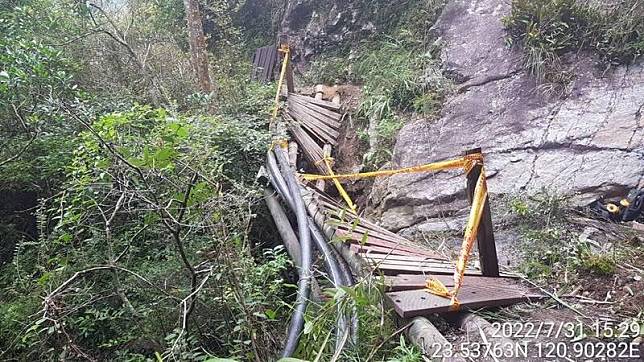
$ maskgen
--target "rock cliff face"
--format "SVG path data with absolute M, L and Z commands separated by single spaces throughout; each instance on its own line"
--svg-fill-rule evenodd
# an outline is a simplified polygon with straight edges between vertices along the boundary
M 547 99 L 535 91 L 534 80 L 522 69 L 520 50 L 509 49 L 504 43 L 505 33 L 500 19 L 510 11 L 509 2 L 502 0 L 452 0 L 447 4 L 436 25 L 436 30 L 444 44 L 441 57 L 446 71 L 458 84 L 459 92 L 449 98 L 438 121 L 418 121 L 405 125 L 399 134 L 394 151 L 393 167 L 404 167 L 459 156 L 468 148 L 483 147 L 491 194 L 535 193 L 545 187 L 564 193 L 577 195 L 574 200 L 579 203 L 587 202 L 598 195 L 622 194 L 629 188 L 644 186 L 644 68 L 641 64 L 614 69 L 604 73 L 596 68 L 590 57 L 580 57 L 574 61 L 576 75 L 571 94 L 564 99 Z M 401 175 L 377 182 L 371 197 L 375 210 L 383 226 L 398 231 L 460 229 L 463 223 L 453 223 L 454 218 L 465 215 L 464 177 L 460 173 L 446 173 Z
M 294 49 L 294 61 L 300 65 L 306 62 L 312 55 L 320 53 L 322 49 L 329 51 L 341 44 L 346 44 L 347 40 L 363 38 L 375 30 L 375 26 L 369 19 L 371 14 L 362 7 L 360 1 L 338 1 L 318 2 L 309 0 L 288 1 L 281 26 L 280 33 L 287 36 L 291 45 Z

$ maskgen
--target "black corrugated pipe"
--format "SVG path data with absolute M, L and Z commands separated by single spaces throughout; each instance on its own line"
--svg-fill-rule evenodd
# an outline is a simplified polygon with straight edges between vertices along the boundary
M 347 276 L 347 271 L 343 269 L 338 261 L 334 250 L 328 244 L 326 240 L 322 235 L 317 226 L 311 218 L 307 216 L 308 226 L 318 249 L 322 252 L 325 257 L 325 262 L 327 269 L 330 273 L 335 286 L 342 285 L 351 285 L 352 279 L 350 272 Z M 267 166 L 269 177 L 274 184 L 281 196 L 287 203 L 287 204 L 293 211 L 295 208 L 293 198 L 286 185 L 286 183 L 279 171 L 279 168 L 273 154 L 269 152 Z M 299 196 L 299 187 L 298 194 Z
M 338 256 L 337 251 L 330 247 L 311 217 L 307 217 L 308 221 L 308 226 L 318 249 L 322 252 L 325 257 L 325 263 L 334 283 L 335 286 L 342 285 L 353 285 L 352 276 L 348 268 L 345 264 L 338 261 Z M 279 171 L 279 167 L 274 156 L 271 152 L 268 156 L 268 161 L 267 168 L 270 180 L 274 184 L 280 195 L 287 203 L 290 208 L 294 210 L 294 205 L 292 196 L 288 190 L 285 181 Z
M 278 161 L 281 166 L 281 172 L 284 176 L 290 194 L 292 199 L 297 222 L 298 236 L 301 247 L 301 267 L 299 275 L 298 288 L 296 300 L 296 306 L 288 329 L 288 333 L 285 347 L 282 356 L 287 357 L 291 356 L 296 350 L 304 324 L 304 316 L 309 298 L 310 292 L 310 283 L 312 275 L 312 253 L 311 236 L 308 226 L 308 221 L 307 214 L 303 199 L 300 193 L 298 183 L 289 165 L 283 150 L 278 145 L 274 147 L 274 152 Z
M 273 152 L 268 152 L 267 159 L 267 171 L 271 182 L 284 201 L 286 202 L 288 207 L 292 210 L 294 209 L 294 203 L 285 180 L 284 179 L 281 173 Z
M 348 286 L 353 284 L 353 279 L 350 271 L 343 260 L 339 260 L 339 256 L 336 250 L 328 245 L 327 241 L 320 231 L 311 217 L 307 217 L 308 221 L 308 226 L 316 246 L 320 250 L 324 256 L 325 264 L 335 288 L 344 285 Z M 277 162 L 273 153 L 269 152 L 267 159 L 267 169 L 270 181 L 275 187 L 282 198 L 292 210 L 295 210 L 294 199 L 286 182 L 283 177 Z M 346 316 L 342 315 L 338 317 L 337 336 L 343 337 L 347 330 Z M 357 332 L 357 319 L 355 309 L 351 318 L 353 327 L 352 330 L 353 340 Z M 280 162 L 280 165 L 291 168 L 286 164 Z M 341 345 L 337 343 L 336 347 L 340 349 Z M 298 186 L 297 195 L 300 195 Z M 340 342 L 340 337 L 336 341 Z

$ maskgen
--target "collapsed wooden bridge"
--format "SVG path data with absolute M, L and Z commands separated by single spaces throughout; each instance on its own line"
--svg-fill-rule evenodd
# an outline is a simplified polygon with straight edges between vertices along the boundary
M 276 106 L 271 126 L 275 153 L 284 152 L 288 157 L 288 171 L 281 164 L 279 170 L 296 175 L 298 196 L 289 192 L 287 182 L 281 180 L 275 165 L 267 165 L 270 182 L 285 203 L 293 206 L 301 196 L 310 222 L 325 234 L 327 243 L 333 246 L 328 258 L 337 257 L 339 264 L 349 267 L 352 281 L 368 275 L 382 275 L 386 290 L 386 302 L 402 318 L 512 304 L 542 297 L 537 293 L 522 286 L 513 277 L 499 272 L 490 208 L 487 198 L 483 160 L 480 149 L 469 150 L 460 158 L 407 168 L 349 175 L 336 175 L 333 170 L 333 149 L 337 144 L 344 115 L 338 94 L 325 99 L 319 86 L 314 94 L 299 94 L 295 92 L 289 63 L 289 47 L 285 44 L 275 53 L 261 47 L 255 57 L 254 79 L 270 80 L 273 69 L 280 62 L 274 58 L 281 54 L 282 62 L 276 97 Z M 402 173 L 436 171 L 461 168 L 467 172 L 465 185 L 472 208 L 460 259 L 456 263 L 442 255 L 381 227 L 357 213 L 357 208 L 341 184 L 344 180 L 365 177 L 376 177 Z M 296 174 L 296 166 L 301 155 L 316 174 Z M 299 244 L 297 240 L 288 249 L 297 265 L 301 267 L 305 260 L 298 253 Z M 478 246 L 479 267 L 467 262 L 475 238 Z M 343 201 L 337 200 L 325 193 L 331 181 Z M 286 100 L 278 117 L 279 100 Z M 287 92 L 282 94 L 282 84 L 286 78 Z

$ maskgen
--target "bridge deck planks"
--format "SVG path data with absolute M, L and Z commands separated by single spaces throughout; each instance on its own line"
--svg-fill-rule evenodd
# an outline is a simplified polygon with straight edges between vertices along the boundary
M 429 276 L 439 279 L 450 289 L 454 286 L 453 276 L 454 270 L 454 263 L 444 256 L 410 241 L 364 218 L 349 212 L 332 198 L 314 188 L 306 188 L 312 195 L 311 201 L 322 214 L 324 225 L 332 229 L 336 238 L 369 272 L 385 276 L 386 296 L 387 301 L 401 317 L 406 318 L 429 314 L 450 312 L 450 300 L 427 292 L 424 286 Z M 480 267 L 471 265 L 466 269 L 464 283 L 458 295 L 461 309 L 509 305 L 541 298 L 544 296 L 524 286 L 507 274 L 496 277 L 482 277 Z M 336 122 L 340 121 L 337 105 L 310 97 L 289 93 L 290 117 L 285 117 L 290 123 L 296 139 L 301 138 L 298 132 L 303 133 L 308 144 L 314 144 L 307 158 L 312 161 L 321 159 L 321 152 L 309 133 L 324 141 L 330 141 L 329 136 L 336 138 Z M 308 132 L 299 127 L 300 122 Z

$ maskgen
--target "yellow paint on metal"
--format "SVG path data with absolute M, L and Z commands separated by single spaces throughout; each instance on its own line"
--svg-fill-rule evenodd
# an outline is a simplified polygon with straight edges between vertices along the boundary
M 610 203 L 609 202 L 606 206 L 606 209 L 611 213 L 615 214 L 619 212 L 619 207 L 617 205 Z

